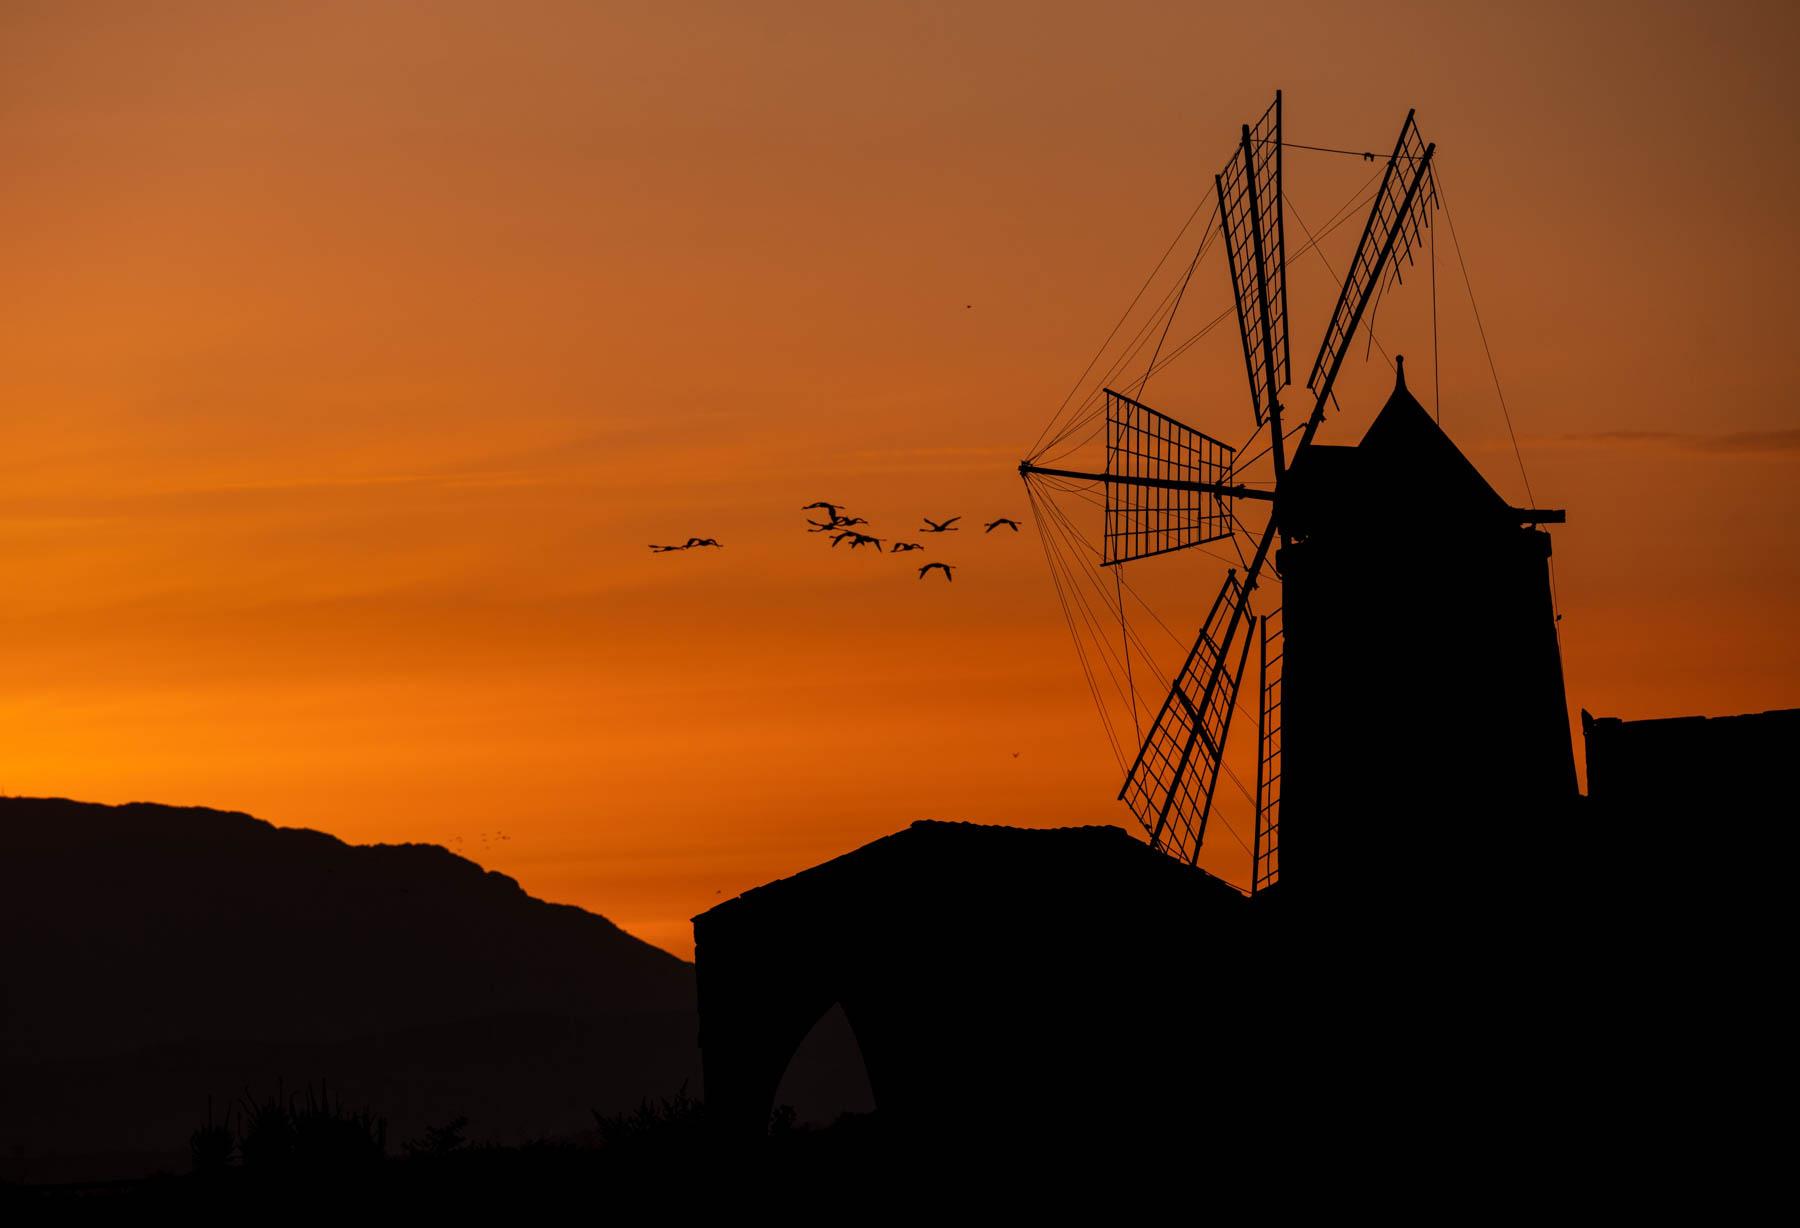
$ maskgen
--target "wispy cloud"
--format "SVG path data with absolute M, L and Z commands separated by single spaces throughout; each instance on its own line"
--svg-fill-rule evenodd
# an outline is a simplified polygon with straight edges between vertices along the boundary
M 1800 428 L 1774 430 L 1706 433 L 1618 431 L 1546 436 L 1527 436 L 1521 439 L 1522 445 L 1537 447 L 1567 447 L 1609 449 L 1636 448 L 1702 454 L 1800 458 Z

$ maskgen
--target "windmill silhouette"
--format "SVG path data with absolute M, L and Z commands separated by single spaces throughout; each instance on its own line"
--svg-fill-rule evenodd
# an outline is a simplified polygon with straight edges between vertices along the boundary
M 1105 705 L 1080 628 L 1104 649 L 1090 588 L 1107 575 L 1102 608 L 1120 613 L 1123 652 L 1100 661 L 1138 719 L 1122 565 L 1227 539 L 1237 555 L 1129 763 L 1107 721 L 1125 780 L 1119 794 L 1149 834 L 1149 848 L 1110 826 L 1028 829 L 925 822 L 695 917 L 709 1112 L 747 1148 L 761 1143 L 787 1057 L 834 996 L 857 1031 L 881 1112 L 941 1155 L 961 1151 L 989 1165 L 1010 1139 L 1040 1160 L 1066 1143 L 1069 1115 L 1127 1123 L 1085 1135 L 1069 1166 L 1094 1168 L 1090 1145 L 1123 1144 L 1113 1171 L 1141 1160 L 1146 1137 L 1194 1150 L 1249 1139 L 1242 1165 L 1274 1182 L 1299 1171 L 1342 1189 L 1373 1165 L 1391 1165 L 1400 1187 L 1480 1153 L 1510 1156 L 1512 1144 L 1491 1127 L 1535 1112 L 1580 1075 L 1562 1033 L 1542 1025 L 1594 979 L 1590 945 L 1569 942 L 1592 903 L 1588 892 L 1521 891 L 1520 827 L 1563 833 L 1592 825 L 1578 803 L 1543 525 L 1563 513 L 1509 506 L 1407 390 L 1400 360 L 1392 393 L 1356 446 L 1314 442 L 1353 336 L 1425 237 L 1439 199 L 1432 158 L 1409 112 L 1389 159 L 1367 176 L 1372 206 L 1305 386 L 1309 413 L 1283 413 L 1290 382 L 1279 94 L 1214 181 L 1234 300 L 1169 356 L 1236 314 L 1255 428 L 1236 449 L 1108 385 L 1109 371 L 1059 428 L 1067 400 L 1019 470 L 1096 707 Z M 1195 872 L 1232 726 L 1252 647 L 1260 657 L 1253 873 L 1248 902 L 1221 877 Z M 1161 1036 L 1188 1037 L 1227 1000 L 1243 1003 L 1254 1060 L 1215 1061 L 1190 1045 L 1171 1055 Z M 947 1143 L 935 1107 L 975 1082 L 1017 1115 Z M 1012 927 L 1007 952 L 971 965 L 954 908 L 971 904 Z M 1397 1165 L 1391 1137 L 1360 1129 L 1369 1103 L 1402 1103 L 1412 1127 Z M 1044 491 L 1071 493 L 1104 507 L 1104 532 L 1095 546 Z M 1180 301 L 1184 277 L 1111 367 L 1128 364 Z M 1225 939 L 1225 991 L 1192 949 L 1196 931 Z M 1104 435 L 1103 466 L 1052 468 Z M 1405 526 L 1406 562 L 1396 567 L 1395 532 L 1370 533 L 1370 523 Z M 922 921 L 914 904 L 923 886 L 946 906 Z M 1284 816 L 1295 881 L 1281 886 Z M 1066 885 L 1079 879 L 1085 907 L 1069 909 Z M 1239 515 L 1258 507 L 1268 519 L 1247 530 Z M 1352 203 L 1321 234 L 1359 214 Z
M 1230 269 L 1235 310 L 1258 437 L 1265 430 L 1274 478 L 1266 489 L 1244 483 L 1236 449 L 1109 387 L 1105 389 L 1105 470 L 1086 472 L 1020 462 L 1021 476 L 1099 483 L 1105 490 L 1101 566 L 1111 567 L 1228 538 L 1243 530 L 1237 511 L 1242 500 L 1267 505 L 1270 514 L 1248 559 L 1228 573 L 1127 773 L 1119 794 L 1149 834 L 1152 846 L 1193 865 L 1204 839 L 1250 649 L 1257 643 L 1261 669 L 1252 894 L 1279 879 L 1280 855 L 1283 636 L 1279 607 L 1252 608 L 1278 541 L 1288 544 L 1288 476 L 1319 428 L 1352 337 L 1373 301 L 1393 282 L 1428 228 L 1437 193 L 1431 165 L 1436 146 L 1423 143 L 1410 110 L 1395 143 L 1305 387 L 1313 405 L 1300 425 L 1284 422 L 1283 391 L 1291 384 L 1282 184 L 1281 93 L 1255 125 L 1244 125 L 1238 150 L 1215 180 L 1219 222 Z M 1520 512 L 1521 519 L 1560 519 L 1560 514 Z

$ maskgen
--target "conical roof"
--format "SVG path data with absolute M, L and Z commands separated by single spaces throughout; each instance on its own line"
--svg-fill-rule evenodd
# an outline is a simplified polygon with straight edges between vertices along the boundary
M 1518 526 L 1521 516 L 1495 491 L 1406 388 L 1403 359 L 1398 359 L 1395 389 L 1357 446 L 1309 445 L 1297 455 L 1282 484 L 1280 511 L 1284 532 L 1297 539 L 1342 533 L 1364 535 L 1373 524 L 1404 528 L 1413 533 L 1463 535 Z
M 1452 529 L 1468 523 L 1513 523 L 1511 509 L 1409 391 L 1404 378 L 1404 358 L 1397 359 L 1395 389 L 1356 449 L 1364 467 L 1364 480 L 1382 483 L 1406 507 L 1406 515 Z

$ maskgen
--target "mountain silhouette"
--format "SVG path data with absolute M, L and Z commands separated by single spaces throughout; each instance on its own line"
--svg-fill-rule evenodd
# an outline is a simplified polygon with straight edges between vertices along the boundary
M 241 813 L 136 803 L 115 807 L 52 799 L 0 798 L 0 1076 L 8 1087 L 8 1111 L 0 1125 L 0 1177 L 34 1180 L 136 1175 L 160 1167 L 184 1169 L 187 1135 L 206 1114 L 209 1095 L 220 1112 L 247 1088 L 258 1095 L 323 1079 L 347 1102 L 364 1102 L 389 1117 L 396 1140 L 457 1115 L 468 1115 L 472 1133 L 510 1142 L 592 1127 L 592 1109 L 615 1113 L 699 1079 L 693 967 L 584 910 L 533 899 L 512 879 L 429 844 L 352 846 L 319 831 L 279 828 Z

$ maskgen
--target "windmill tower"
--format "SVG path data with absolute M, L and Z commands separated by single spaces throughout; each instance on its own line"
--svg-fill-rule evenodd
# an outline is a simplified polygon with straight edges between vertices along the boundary
M 1212 812 L 1228 739 L 1250 712 L 1241 694 L 1250 653 L 1259 657 L 1254 709 L 1258 745 L 1250 893 L 1262 894 L 1282 880 L 1283 817 L 1293 813 L 1294 870 L 1315 903 L 1329 884 L 1395 872 L 1428 876 L 1447 865 L 1475 861 L 1496 823 L 1575 795 L 1573 761 L 1546 569 L 1550 538 L 1537 525 L 1563 520 L 1563 513 L 1508 507 L 1409 394 L 1399 365 L 1395 392 L 1358 447 L 1314 443 L 1353 335 L 1422 240 L 1437 202 L 1432 155 L 1409 112 L 1393 148 L 1304 389 L 1305 417 L 1289 412 L 1290 364 L 1282 182 L 1280 93 L 1214 181 L 1254 419 L 1274 473 L 1269 489 L 1246 485 L 1237 450 L 1111 388 L 1105 391 L 1105 466 L 1099 473 L 1020 463 L 1025 480 L 1093 482 L 1104 489 L 1103 567 L 1232 538 L 1252 501 L 1269 510 L 1252 552 L 1226 576 L 1119 790 L 1155 847 L 1190 865 L 1197 860 Z M 1387 839 L 1370 836 L 1370 816 L 1380 816 Z

